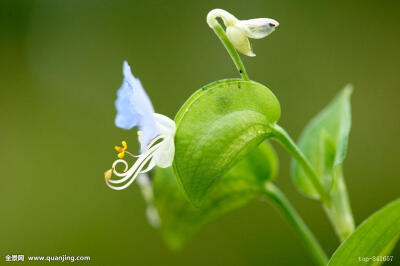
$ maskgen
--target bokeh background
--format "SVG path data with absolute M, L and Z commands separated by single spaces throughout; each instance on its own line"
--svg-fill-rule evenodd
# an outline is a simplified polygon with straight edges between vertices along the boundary
M 140 78 L 152 100 L 157 112 L 173 117 L 185 100 L 201 86 L 218 79 L 238 76 L 226 52 L 205 22 L 206 12 L 217 7 L 227 9 L 240 18 L 271 17 L 281 22 L 278 30 L 266 39 L 252 41 L 257 57 L 244 59 L 250 77 L 270 87 L 278 97 L 283 108 L 281 123 L 296 139 L 306 123 L 347 83 L 351 82 L 355 88 L 352 101 L 353 123 L 348 156 L 344 168 L 355 218 L 358 223 L 400 194 L 399 132 L 400 62 L 400 2 L 371 0 L 353 1 L 226 0 L 222 1 L 123 1 L 1 0 L 0 5 L 0 160 L 1 170 L 0 201 L 0 254 L 2 263 L 6 254 L 91 256 L 94 265 L 311 265 L 310 260 L 297 236 L 271 205 L 257 201 L 206 226 L 181 253 L 171 252 L 164 244 L 158 232 L 149 226 L 144 216 L 145 204 L 136 185 L 120 192 L 110 190 L 105 186 L 103 173 L 115 158 L 114 145 L 125 139 L 135 151 L 136 132 L 120 130 L 113 125 L 115 93 L 122 81 L 122 61 L 128 60 L 136 76 Z M 338 242 L 319 204 L 300 195 L 290 181 L 288 168 L 290 159 L 287 153 L 276 145 L 282 165 L 278 182 L 330 254 L 334 251 Z M 397 245 L 394 258 L 400 262 L 400 251 Z

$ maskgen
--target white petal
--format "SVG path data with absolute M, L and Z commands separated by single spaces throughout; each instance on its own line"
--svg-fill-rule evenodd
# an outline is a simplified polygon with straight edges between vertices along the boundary
M 265 37 L 272 33 L 279 25 L 279 24 L 276 20 L 268 18 L 255 18 L 257 19 L 243 20 L 239 21 L 235 26 L 241 30 L 242 30 L 245 35 L 250 38 L 256 39 L 260 39 Z
M 171 135 L 175 135 L 176 127 L 175 122 L 166 116 L 162 115 L 163 114 L 154 113 L 154 117 L 156 124 L 156 128 L 158 135 L 167 135 L 167 136 Z
M 255 56 L 255 55 L 252 51 L 251 45 L 249 41 L 247 36 L 245 35 L 243 31 L 235 26 L 229 26 L 231 27 L 227 27 L 226 32 L 228 38 L 236 49 L 241 53 L 248 56 Z
M 160 146 L 154 154 L 151 162 L 160 167 L 165 168 L 171 166 L 173 161 L 175 151 L 174 140 L 176 129 L 175 122 L 166 116 L 156 113 L 154 115 L 156 123 L 156 127 L 159 135 L 163 137 L 160 143 Z
M 165 168 L 171 166 L 174 158 L 175 149 L 174 142 L 174 136 L 169 136 L 164 139 L 161 143 L 161 144 L 159 148 L 154 154 L 152 162 L 154 162 L 158 167 Z

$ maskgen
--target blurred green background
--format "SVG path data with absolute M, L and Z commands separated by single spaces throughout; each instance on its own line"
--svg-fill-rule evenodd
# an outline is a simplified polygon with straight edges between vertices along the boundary
M 0 133 L 2 182 L 0 188 L 0 265 L 6 254 L 91 256 L 94 265 L 311 265 L 310 260 L 296 234 L 273 208 L 265 202 L 256 202 L 205 227 L 182 252 L 174 253 L 167 249 L 159 233 L 148 225 L 144 216 L 145 204 L 136 185 L 118 193 L 105 186 L 103 172 L 110 167 L 116 155 L 113 146 L 125 138 L 135 151 L 136 132 L 118 129 L 114 125 L 116 91 L 122 82 L 122 61 L 128 60 L 135 75 L 140 78 L 152 100 L 157 112 L 173 117 L 185 100 L 201 86 L 218 79 L 238 76 L 227 54 L 205 21 L 206 13 L 213 8 L 225 8 L 240 18 L 271 17 L 281 22 L 278 30 L 266 39 L 253 41 L 256 58 L 244 58 L 250 77 L 268 86 L 278 97 L 282 106 L 281 123 L 296 139 L 306 123 L 348 82 L 353 83 L 353 123 L 348 156 L 344 168 L 355 218 L 358 224 L 376 210 L 400 195 L 399 131 L 400 63 L 400 1 L 279 1 L 273 0 L 231 1 L 60 1 L 8 1 L 0 0 L 0 106 L 1 128 Z M 278 182 L 329 253 L 334 251 L 338 242 L 318 202 L 303 198 L 292 185 L 289 176 L 289 155 L 276 145 L 282 166 Z M 400 261 L 399 244 L 395 252 L 395 260 Z

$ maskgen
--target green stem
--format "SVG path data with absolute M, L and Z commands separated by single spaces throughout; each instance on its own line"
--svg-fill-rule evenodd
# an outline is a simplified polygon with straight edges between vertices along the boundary
M 334 228 L 337 235 L 342 242 L 355 230 L 355 225 L 346 187 L 346 186 L 341 167 L 336 167 L 334 175 L 334 180 L 330 190 L 331 203 L 331 208 L 324 208 L 324 209 L 330 220 Z
M 326 266 L 328 263 L 328 258 L 324 251 L 320 245 L 317 240 L 299 215 L 280 189 L 270 182 L 265 184 L 265 193 L 268 198 L 272 199 L 274 203 L 278 206 L 290 223 L 294 228 L 300 236 L 304 242 L 310 254 L 311 254 L 317 265 L 322 265 Z
M 215 23 L 212 28 L 213 29 L 215 33 L 223 44 L 233 61 L 241 76 L 243 80 L 249 80 L 249 78 L 242 61 L 237 51 L 233 45 L 229 40 L 223 28 L 219 23 Z
M 322 200 L 329 209 L 331 205 L 330 202 L 330 197 L 329 195 L 323 186 L 318 176 L 312 167 L 309 161 L 284 129 L 278 125 L 276 124 L 270 126 L 272 133 L 272 137 L 276 139 L 280 143 L 281 143 L 300 165 L 306 173 L 314 187 L 319 194 Z

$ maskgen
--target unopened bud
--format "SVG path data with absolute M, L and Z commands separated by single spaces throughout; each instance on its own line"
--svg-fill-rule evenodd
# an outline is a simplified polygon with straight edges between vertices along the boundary
M 238 28 L 234 26 L 229 26 L 231 27 L 227 27 L 226 32 L 228 38 L 235 48 L 241 53 L 251 57 L 255 56 L 255 55 L 252 51 L 251 45 L 248 38 L 243 32 L 243 31 Z
M 244 32 L 247 37 L 255 39 L 260 39 L 265 37 L 272 33 L 276 28 L 279 24 L 276 20 L 268 18 L 256 18 L 258 19 L 242 20 L 237 22 L 236 27 L 240 29 Z
M 259 39 L 263 38 L 267 36 L 273 32 L 279 24 L 276 20 L 268 18 L 260 18 L 245 20 L 239 20 L 227 11 L 220 9 L 215 9 L 210 11 L 207 17 L 207 21 L 210 27 L 212 28 L 216 26 L 218 22 L 217 22 L 216 18 L 220 17 L 223 21 L 226 27 L 226 33 L 228 38 L 233 45 L 239 52 L 244 54 L 248 56 L 256 56 L 252 51 L 251 45 L 248 38 Z

